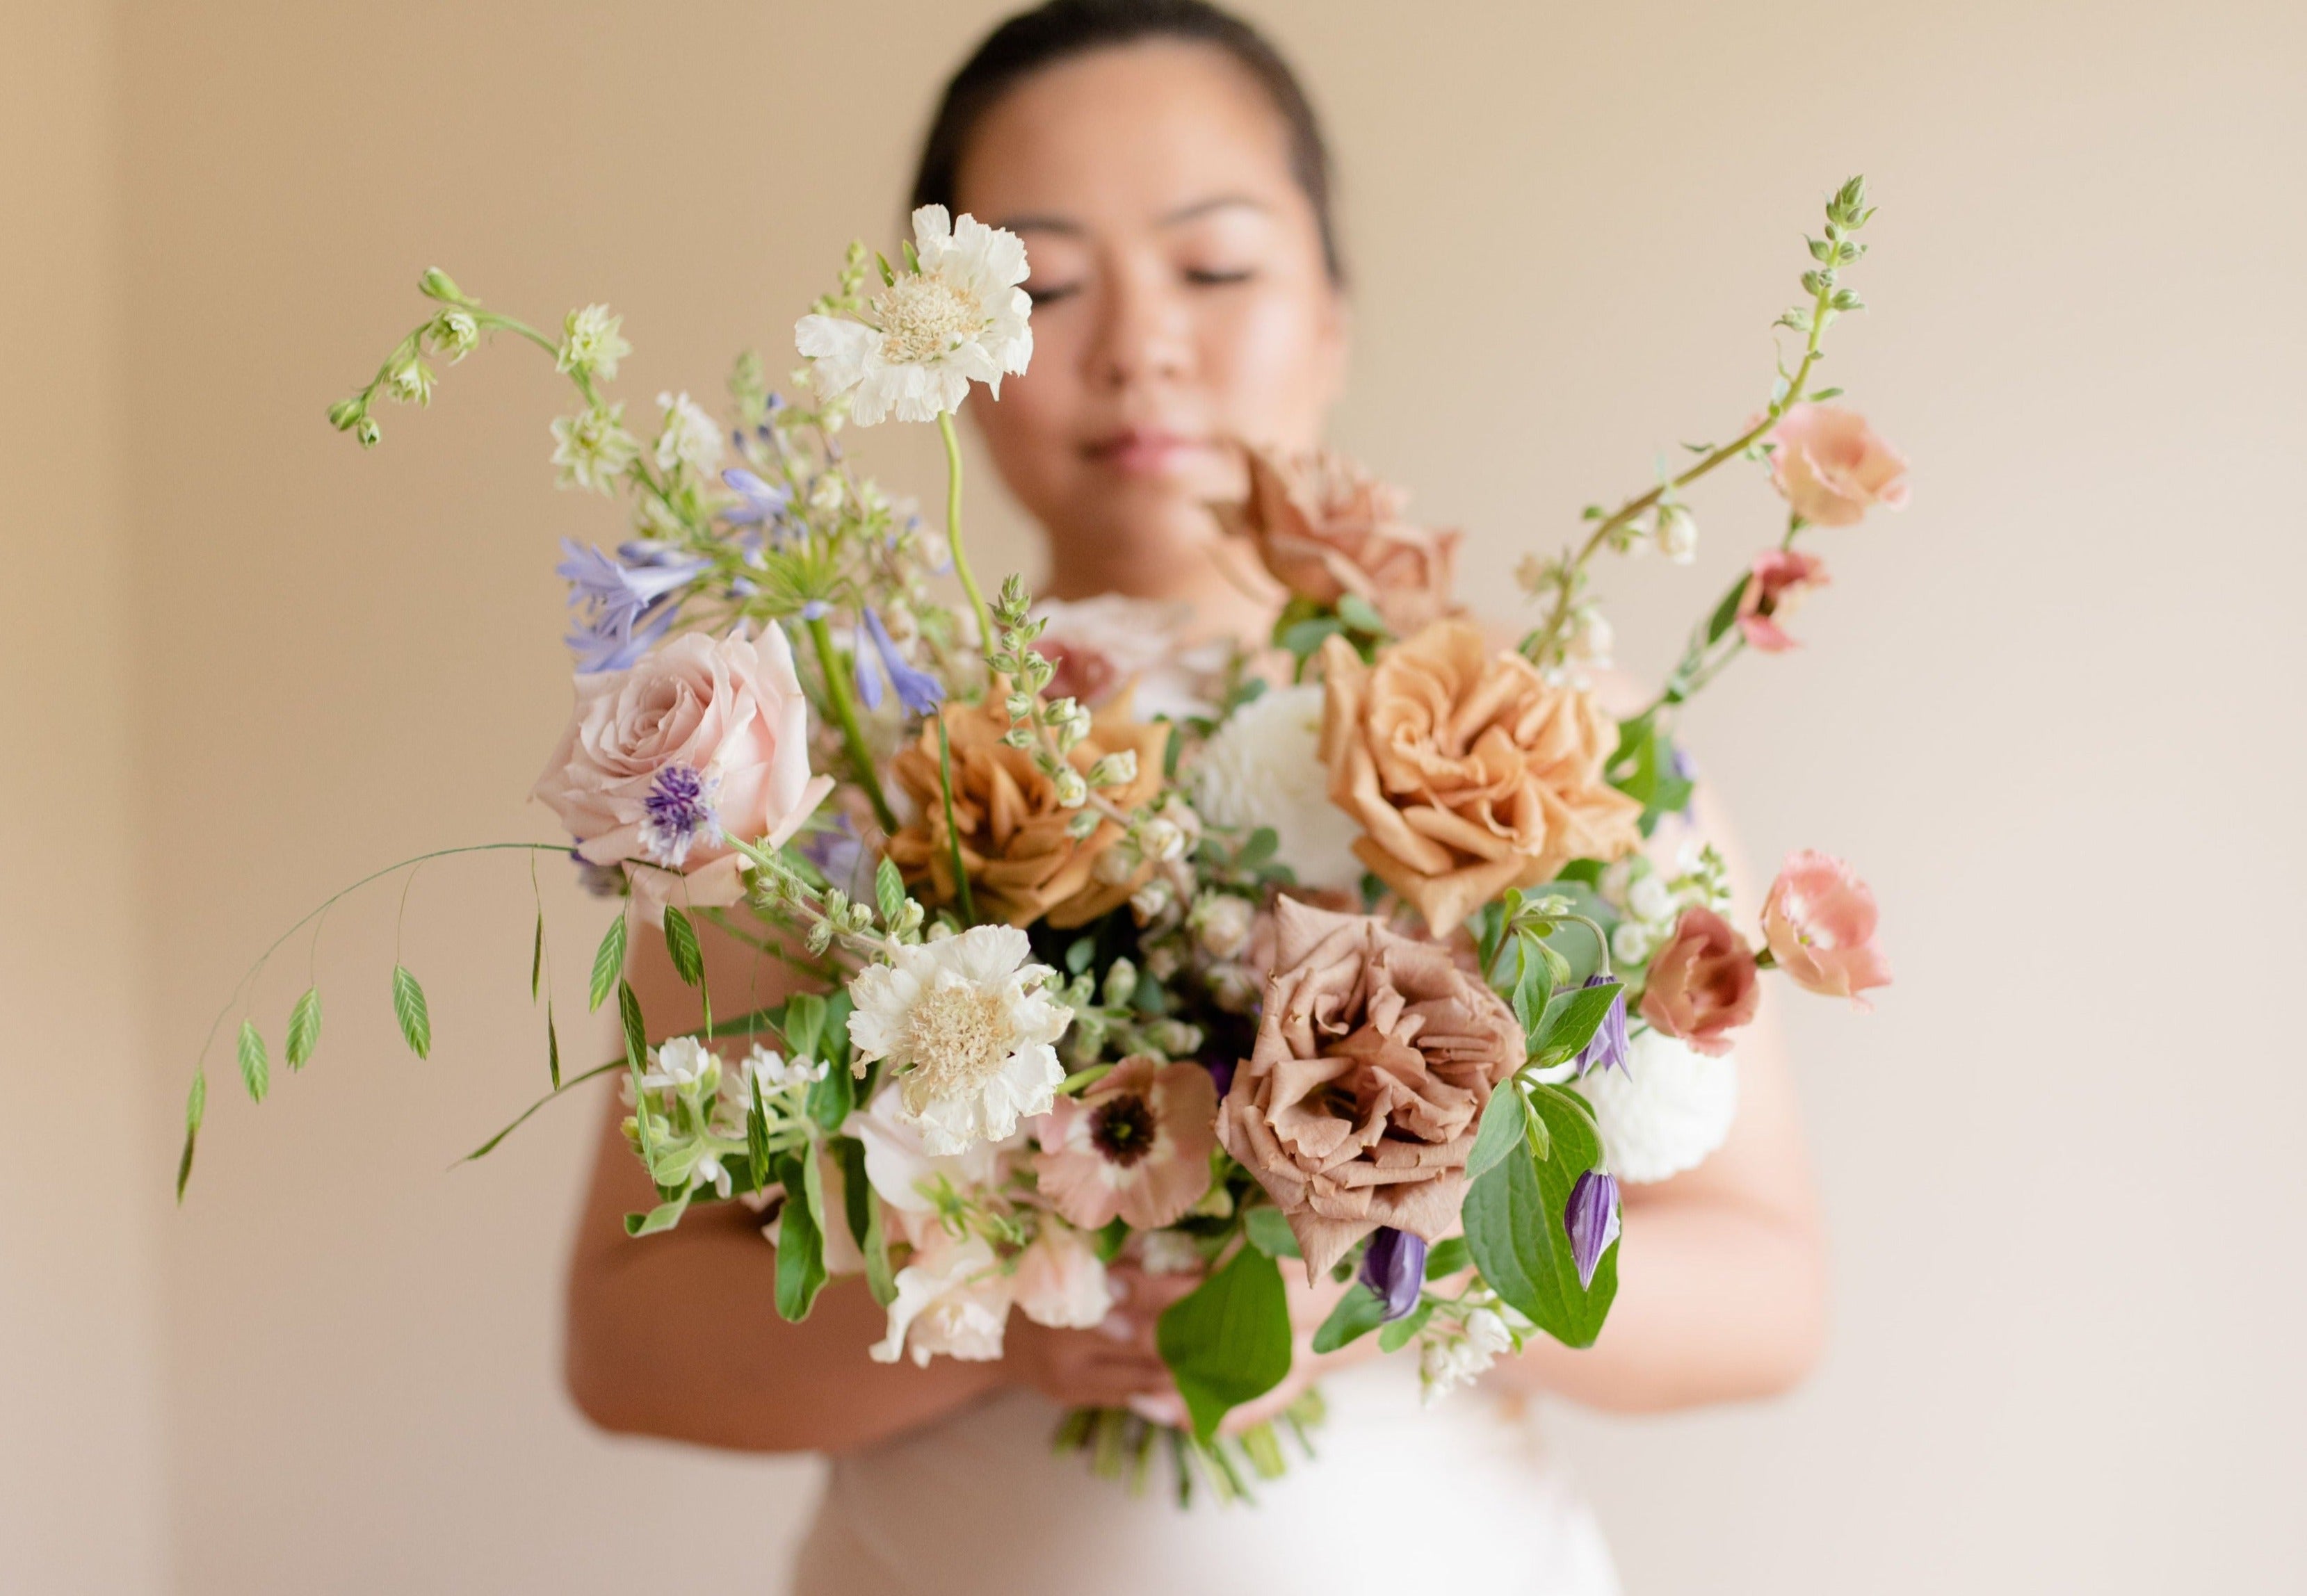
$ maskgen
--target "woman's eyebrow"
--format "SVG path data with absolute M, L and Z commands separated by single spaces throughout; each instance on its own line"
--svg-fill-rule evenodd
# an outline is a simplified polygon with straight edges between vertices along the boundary
M 1219 210 L 1238 208 L 1247 209 L 1263 213 L 1271 209 L 1264 201 L 1245 194 L 1222 194 L 1194 202 L 1172 211 L 1158 219 L 1157 226 L 1166 228 L 1179 226 Z
M 1038 232 L 1070 236 L 1083 236 L 1086 230 L 1079 222 L 1063 217 L 1041 215 L 1028 215 L 1005 219 L 995 225 L 1010 232 L 1020 234 Z

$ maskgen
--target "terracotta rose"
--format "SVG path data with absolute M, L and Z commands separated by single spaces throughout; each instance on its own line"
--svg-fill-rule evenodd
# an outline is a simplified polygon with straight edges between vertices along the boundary
M 1359 1239 L 1383 1225 L 1439 1242 L 1455 1228 L 1464 1190 L 1464 1165 L 1492 1089 L 1524 1061 L 1526 1041 L 1513 1012 L 1479 978 L 1460 969 L 1445 947 L 1391 932 L 1375 918 L 1312 909 L 1284 897 L 1276 902 L 1277 960 L 1251 1057 L 1239 1065 L 1220 1109 L 1217 1136 L 1229 1153 L 1249 1170 L 1286 1216 L 1314 1280 Z
M 1342 638 L 1330 638 L 1322 655 L 1326 687 L 1322 747 L 1331 800 L 1357 819 L 1366 833 L 1353 846 L 1358 858 L 1444 936 L 1506 888 L 1545 883 L 1572 858 L 1617 859 L 1638 847 L 1641 804 L 1608 786 L 1602 772 L 1618 738 L 1615 723 L 1585 688 L 1552 684 L 1520 655 L 1493 650 L 1475 623 L 1454 620 L 1437 623 L 1381 652 L 1375 666 L 1366 666 Z
M 1734 1031 L 1753 1021 L 1759 1010 L 1761 990 L 1754 952 L 1745 941 L 1722 917 L 1701 906 L 1685 909 L 1668 943 L 1651 959 L 1640 1012 L 1655 1029 L 1683 1041 L 1699 1054 L 1719 1058 L 1732 1051 Z
M 1123 836 L 1121 825 L 1103 818 L 1087 837 L 1076 840 L 1067 830 L 1078 811 L 1059 806 L 1053 782 L 1037 769 L 1030 754 L 1002 742 L 1010 723 L 1002 704 L 1007 690 L 998 682 L 982 704 L 949 703 L 940 710 L 949 741 L 955 825 L 977 914 L 1023 926 L 1042 917 L 1059 928 L 1079 926 L 1123 904 L 1153 870 L 1150 863 L 1111 884 L 1093 878 L 1096 858 Z M 888 841 L 888 852 L 909 884 L 931 903 L 951 902 L 957 897 L 940 785 L 938 722 L 927 720 L 915 744 L 896 755 L 892 770 L 916 807 L 917 816 Z M 1102 791 L 1115 807 L 1127 812 L 1148 801 L 1161 788 L 1168 725 L 1135 721 L 1126 694 L 1094 717 L 1090 733 L 1071 752 L 1068 763 L 1085 776 L 1100 757 L 1128 749 L 1137 754 L 1137 772 L 1133 781 Z
M 1370 477 L 1343 457 L 1325 449 L 1294 457 L 1248 449 L 1249 491 L 1243 503 L 1213 507 L 1227 531 L 1249 539 L 1268 571 L 1293 593 L 1332 606 L 1349 593 L 1368 602 L 1396 634 L 1407 633 L 1454 610 L 1454 561 L 1461 534 L 1426 529 L 1402 519 L 1406 496 Z

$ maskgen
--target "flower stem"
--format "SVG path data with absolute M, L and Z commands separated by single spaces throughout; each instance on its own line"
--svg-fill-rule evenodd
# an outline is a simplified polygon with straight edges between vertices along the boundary
M 867 795 L 884 833 L 894 834 L 897 829 L 896 819 L 881 789 L 875 767 L 863 736 L 841 659 L 825 619 L 820 616 L 805 623 L 823 675 L 827 699 L 843 735 L 858 782 Z
M 965 925 L 973 926 L 975 922 L 972 892 L 955 818 L 948 734 L 945 719 L 941 713 L 938 716 L 940 789 L 944 819 L 959 907 Z
M 994 645 L 994 635 L 990 610 L 968 563 L 961 532 L 963 468 L 961 449 L 951 411 L 939 413 L 939 424 L 947 457 L 948 474 L 947 512 L 947 533 L 955 571 L 971 603 L 979 627 L 981 651 L 991 651 Z

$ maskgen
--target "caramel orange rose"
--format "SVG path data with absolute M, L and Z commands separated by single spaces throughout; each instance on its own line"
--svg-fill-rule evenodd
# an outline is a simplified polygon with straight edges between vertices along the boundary
M 1543 883 L 1573 858 L 1616 859 L 1638 847 L 1641 804 L 1608 785 L 1603 771 L 1617 745 L 1617 726 L 1585 688 L 1550 683 L 1522 656 L 1492 649 L 1477 624 L 1454 619 L 1437 623 L 1381 652 L 1368 667 L 1342 639 L 1332 637 L 1322 653 L 1326 690 L 1322 745 L 1331 798 L 1364 828 L 1354 852 L 1373 873 L 1423 914 L 1435 935 L 1445 935 L 1505 889 Z

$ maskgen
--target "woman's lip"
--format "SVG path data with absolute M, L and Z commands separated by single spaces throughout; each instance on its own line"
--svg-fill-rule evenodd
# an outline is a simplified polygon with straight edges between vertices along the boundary
M 1132 429 L 1111 434 L 1090 444 L 1085 451 L 1092 459 L 1128 474 L 1160 474 L 1175 468 L 1185 458 L 1210 447 L 1205 440 L 1158 431 Z

